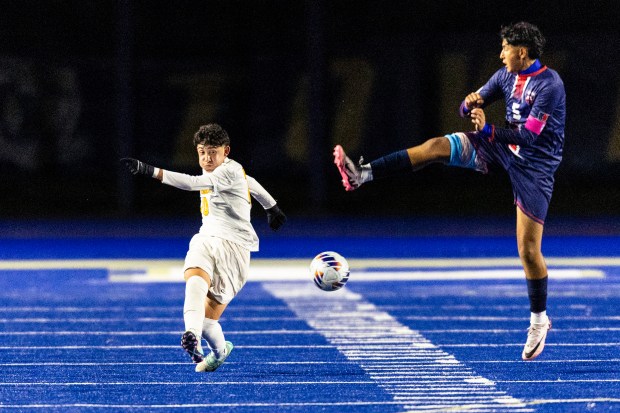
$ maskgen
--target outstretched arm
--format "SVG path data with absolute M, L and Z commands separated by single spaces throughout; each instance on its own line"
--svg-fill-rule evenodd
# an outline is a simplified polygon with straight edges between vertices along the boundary
M 191 191 L 195 191 L 203 189 L 212 189 L 214 186 L 214 182 L 209 176 L 205 175 L 194 176 L 166 170 L 164 175 L 164 169 L 155 167 L 133 158 L 122 158 L 120 161 L 127 167 L 132 174 L 137 175 L 145 175 L 159 180 L 163 183 L 181 189 Z
M 246 175 L 249 187 L 250 193 L 254 199 L 256 199 L 266 211 L 269 225 L 274 231 L 278 230 L 287 220 L 286 216 L 280 209 L 277 204 L 275 199 L 270 195 L 258 181 L 250 176 Z

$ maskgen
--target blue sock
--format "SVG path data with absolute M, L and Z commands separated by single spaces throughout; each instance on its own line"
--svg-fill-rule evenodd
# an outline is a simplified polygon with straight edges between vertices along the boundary
M 528 296 L 530 303 L 530 309 L 532 313 L 539 313 L 546 310 L 547 294 L 547 286 L 548 276 L 545 276 L 544 278 L 536 280 L 527 279 Z
M 412 166 L 408 155 L 407 150 L 401 150 L 379 158 L 369 163 L 371 165 L 373 179 L 381 178 L 400 173 L 406 171 L 411 172 Z

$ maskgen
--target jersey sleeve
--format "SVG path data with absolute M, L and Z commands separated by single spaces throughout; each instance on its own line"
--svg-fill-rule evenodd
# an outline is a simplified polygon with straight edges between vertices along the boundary
M 252 177 L 248 175 L 246 175 L 248 182 L 250 192 L 251 196 L 259 202 L 264 209 L 268 209 L 276 205 L 276 201 L 264 188 L 261 184 Z
M 197 191 L 205 189 L 214 189 L 215 183 L 211 176 L 205 174 L 197 176 L 180 173 L 166 170 L 163 170 L 163 176 L 162 183 L 184 190 L 191 191 Z
M 563 89 L 562 85 L 556 83 L 550 87 L 544 88 L 541 90 L 535 100 L 529 115 L 525 123 L 524 128 L 528 130 L 537 136 L 542 132 L 551 116 L 555 111 L 562 99 Z

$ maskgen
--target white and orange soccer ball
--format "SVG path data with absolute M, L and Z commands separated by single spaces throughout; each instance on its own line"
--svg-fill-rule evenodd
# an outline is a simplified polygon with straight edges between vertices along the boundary
M 341 255 L 332 251 L 326 251 L 318 254 L 312 261 L 310 265 L 310 271 L 316 286 L 322 290 L 327 291 L 336 291 L 343 287 L 347 282 L 349 278 L 349 265 L 346 259 Z

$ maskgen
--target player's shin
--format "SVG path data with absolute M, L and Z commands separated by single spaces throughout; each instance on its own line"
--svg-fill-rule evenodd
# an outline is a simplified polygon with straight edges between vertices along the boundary
M 199 276 L 192 276 L 187 280 L 186 284 L 184 308 L 184 314 L 185 330 L 193 332 L 198 339 L 201 335 L 202 327 L 205 316 L 205 306 L 209 285 L 204 279 Z
M 401 150 L 379 158 L 371 162 L 370 163 L 371 175 L 369 180 L 382 178 L 398 174 L 404 172 L 412 172 L 412 166 L 408 155 L 407 150 Z
M 536 279 L 527 279 L 528 295 L 530 303 L 531 317 L 531 323 L 546 323 L 547 319 L 546 311 L 547 299 L 547 284 L 548 278 L 546 275 L 544 278 L 535 280 Z

